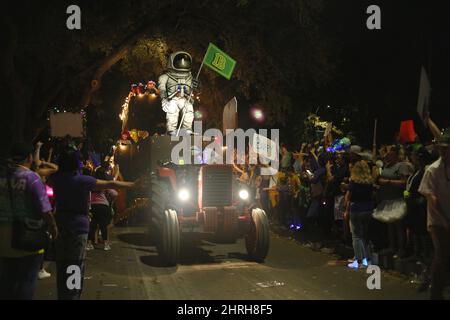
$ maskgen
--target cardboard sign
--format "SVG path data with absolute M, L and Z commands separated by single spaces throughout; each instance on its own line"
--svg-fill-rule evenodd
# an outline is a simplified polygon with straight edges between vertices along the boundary
M 223 111 L 223 132 L 225 135 L 227 129 L 231 129 L 233 130 L 237 128 L 238 121 L 237 108 L 237 101 L 236 97 L 234 97 L 224 106 Z
M 83 120 L 83 116 L 79 113 L 62 112 L 58 113 L 51 112 L 50 117 L 51 137 L 63 137 L 67 136 L 74 137 L 84 137 Z

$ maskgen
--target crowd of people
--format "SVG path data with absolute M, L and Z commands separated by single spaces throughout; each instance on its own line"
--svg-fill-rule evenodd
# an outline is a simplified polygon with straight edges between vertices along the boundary
M 37 279 L 51 276 L 44 268 L 44 260 L 54 260 L 56 264 L 56 271 L 58 299 L 70 300 L 79 299 L 82 291 L 84 275 L 86 250 L 93 249 L 98 233 L 102 237 L 104 250 L 108 251 L 112 248 L 108 242 L 108 229 L 112 216 L 112 205 L 118 189 L 138 187 L 140 182 L 126 182 L 117 180 L 117 171 L 109 167 L 109 162 L 101 162 L 99 156 L 90 151 L 84 152 L 83 144 L 76 145 L 68 141 L 64 141 L 56 149 L 54 156 L 57 164 L 50 162 L 53 152 L 49 152 L 48 161 L 42 160 L 40 154 L 42 143 L 38 143 L 34 149 L 30 143 L 17 143 L 13 145 L 8 159 L 2 161 L 0 175 L 0 299 L 32 299 Z M 68 287 L 67 282 L 71 274 L 66 271 L 71 270 L 79 279 L 74 279 L 73 288 Z
M 234 168 L 240 182 L 252 188 L 255 199 L 266 212 L 272 223 L 292 230 L 301 236 L 306 235 L 312 243 L 332 241 L 347 244 L 353 248 L 354 256 L 348 263 L 349 268 L 357 269 L 378 263 L 374 257 L 388 256 L 418 262 L 430 268 L 431 298 L 442 299 L 450 252 L 450 128 L 441 132 L 429 118 L 428 124 L 435 138 L 435 143 L 427 146 L 418 142 L 385 146 L 368 151 L 354 144 L 338 150 L 330 148 L 329 138 L 313 143 L 303 143 L 298 152 L 291 152 L 285 145 L 281 145 L 279 171 L 272 175 L 260 175 L 261 165 L 235 164 Z M 0 169 L 0 299 L 32 299 L 37 279 L 51 276 L 45 270 L 44 257 L 52 255 L 56 265 L 58 299 L 79 299 L 82 291 L 86 251 L 94 249 L 100 234 L 103 241 L 103 249 L 109 252 L 108 227 L 111 222 L 113 205 L 118 189 L 140 187 L 144 181 L 126 182 L 118 180 L 118 167 L 112 168 L 97 153 L 81 144 L 75 145 L 66 141 L 49 153 L 47 161 L 41 158 L 41 142 L 34 147 L 27 143 L 15 143 L 8 158 L 2 161 Z M 70 290 L 67 285 L 69 268 L 79 270 L 80 284 Z M 428 282 L 424 281 L 423 288 L 428 287 Z
M 353 247 L 354 257 L 348 261 L 347 267 L 357 269 L 380 263 L 383 256 L 413 262 L 423 266 L 424 273 L 418 290 L 425 290 L 431 281 L 431 298 L 436 299 L 442 298 L 442 292 L 445 285 L 445 272 L 449 266 L 450 242 L 450 129 L 441 132 L 429 118 L 428 125 L 435 138 L 435 144 L 425 145 L 417 141 L 405 144 L 382 145 L 379 149 L 363 150 L 360 146 L 354 145 L 333 151 L 326 139 L 309 144 L 303 143 L 298 152 L 289 152 L 285 145 L 280 146 L 280 171 L 272 176 L 258 175 L 260 166 L 243 165 L 234 167 L 239 179 L 253 188 L 256 199 L 269 216 L 271 223 L 296 231 L 300 238 L 305 237 L 312 246 L 341 243 Z

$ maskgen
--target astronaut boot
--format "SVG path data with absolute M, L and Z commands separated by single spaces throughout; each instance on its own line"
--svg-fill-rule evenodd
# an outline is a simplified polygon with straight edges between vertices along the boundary
M 178 129 L 177 131 L 177 127 L 169 126 L 169 124 L 167 124 L 166 127 L 166 133 L 167 135 L 176 136 Z

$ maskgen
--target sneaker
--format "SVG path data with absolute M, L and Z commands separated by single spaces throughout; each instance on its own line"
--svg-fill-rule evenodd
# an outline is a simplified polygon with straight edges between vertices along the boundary
M 369 263 L 369 262 L 365 257 L 362 261 L 362 266 L 364 267 L 368 267 Z
M 363 263 L 359 264 L 357 260 L 352 261 L 354 262 L 348 264 L 347 266 L 352 269 L 362 269 L 366 267 Z
M 108 251 L 112 249 L 111 248 L 108 242 L 105 242 L 104 245 L 104 251 Z
M 86 250 L 89 251 L 94 249 L 94 247 L 92 243 L 90 242 L 88 242 L 86 246 Z
M 38 274 L 38 279 L 40 280 L 45 279 L 51 277 L 51 274 L 46 271 L 45 269 L 41 269 Z

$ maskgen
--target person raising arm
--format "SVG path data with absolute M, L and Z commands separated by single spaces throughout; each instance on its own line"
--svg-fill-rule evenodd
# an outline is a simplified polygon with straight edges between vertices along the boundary
M 48 177 L 58 171 L 58 167 L 56 164 L 46 161 L 40 159 L 40 151 L 43 144 L 43 143 L 39 141 L 36 145 L 36 146 L 35 152 L 33 156 L 33 161 L 36 169 L 35 171 L 41 178 L 45 178 Z

